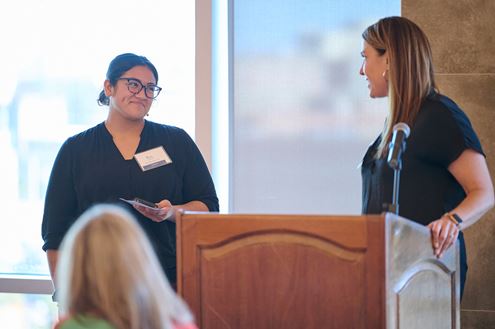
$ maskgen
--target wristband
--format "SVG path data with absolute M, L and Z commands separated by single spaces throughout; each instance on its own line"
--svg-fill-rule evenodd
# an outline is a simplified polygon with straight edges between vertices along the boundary
M 460 231 L 460 224 L 463 222 L 460 216 L 455 213 L 449 213 L 449 212 L 444 215 L 445 216 L 456 225 L 456 226 Z

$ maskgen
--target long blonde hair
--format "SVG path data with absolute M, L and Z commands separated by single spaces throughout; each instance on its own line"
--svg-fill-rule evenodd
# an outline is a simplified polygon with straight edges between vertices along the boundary
M 388 144 L 391 138 L 393 126 L 399 122 L 405 122 L 412 128 L 420 109 L 421 104 L 432 91 L 438 91 L 434 78 L 434 73 L 431 48 L 426 35 L 415 23 L 404 17 L 385 17 L 367 28 L 362 35 L 364 40 L 381 54 L 387 54 L 389 63 L 388 75 L 389 97 L 389 114 L 381 137 L 381 141 L 376 156 L 378 158 L 385 156 Z
M 132 215 L 122 208 L 110 205 L 97 205 L 85 212 L 70 229 L 62 242 L 57 270 L 57 292 L 62 316 L 91 315 L 106 320 L 118 329 L 173 329 L 173 323 L 184 324 L 193 322 L 192 316 L 187 307 L 171 288 L 153 250 L 144 232 L 136 222 Z

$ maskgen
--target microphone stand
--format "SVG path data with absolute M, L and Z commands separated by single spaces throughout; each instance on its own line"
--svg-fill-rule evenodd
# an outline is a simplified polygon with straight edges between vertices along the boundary
M 392 204 L 383 204 L 384 211 L 387 211 L 399 215 L 399 192 L 400 176 L 400 172 L 402 168 L 402 155 L 406 149 L 406 140 L 409 136 L 410 132 L 410 128 L 405 122 L 400 122 L 395 124 L 393 128 L 393 133 L 391 141 L 388 146 L 389 146 L 387 161 L 388 165 L 394 170 L 394 180 L 393 187 Z
M 384 204 L 385 211 L 393 213 L 399 216 L 399 198 L 400 174 L 402 167 L 402 158 L 401 160 L 402 153 L 405 151 L 406 145 L 404 140 L 401 146 L 401 151 L 397 159 L 397 163 L 395 165 L 388 161 L 389 166 L 394 170 L 393 193 L 392 194 L 392 204 Z
M 399 215 L 399 194 L 400 176 L 400 172 L 402 168 L 402 162 L 400 158 L 397 163 L 396 169 L 395 167 L 394 170 L 394 178 L 393 187 L 392 202 L 393 203 L 388 205 L 388 211 L 397 215 Z

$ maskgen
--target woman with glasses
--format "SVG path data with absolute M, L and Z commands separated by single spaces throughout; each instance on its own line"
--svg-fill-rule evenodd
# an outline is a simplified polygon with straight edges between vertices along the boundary
M 200 151 L 185 131 L 179 128 L 144 120 L 161 89 L 158 85 L 158 74 L 156 68 L 146 57 L 125 53 L 114 58 L 109 65 L 103 90 L 98 97 L 98 104 L 109 106 L 108 115 L 105 121 L 66 140 L 55 159 L 47 189 L 42 226 L 43 248 L 47 253 L 51 276 L 55 279 L 59 245 L 70 226 L 86 210 L 96 203 L 119 203 L 128 207 L 133 211 L 152 244 L 164 271 L 173 286 L 176 280 L 175 213 L 177 209 L 196 211 L 219 211 L 219 205 L 212 179 Z M 132 200 L 136 198 L 147 200 L 151 204 L 146 207 L 134 202 L 132 207 L 120 199 Z

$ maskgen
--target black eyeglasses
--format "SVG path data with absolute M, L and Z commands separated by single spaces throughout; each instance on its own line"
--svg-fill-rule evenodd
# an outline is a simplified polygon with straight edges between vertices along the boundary
M 138 94 L 144 87 L 144 92 L 146 97 L 150 99 L 155 99 L 160 93 L 162 89 L 162 88 L 156 85 L 152 84 L 144 85 L 139 79 L 133 78 L 120 78 L 116 80 L 126 80 L 127 82 L 127 87 L 129 91 L 133 94 Z

